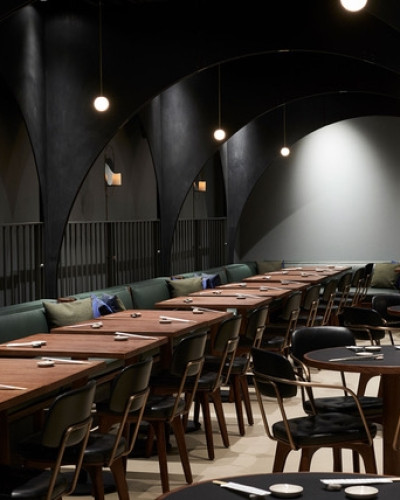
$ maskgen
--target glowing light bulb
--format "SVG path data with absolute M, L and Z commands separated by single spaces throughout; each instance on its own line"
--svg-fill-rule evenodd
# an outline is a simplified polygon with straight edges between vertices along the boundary
M 97 111 L 102 112 L 106 111 L 109 107 L 110 104 L 108 98 L 104 96 L 99 96 L 97 97 L 96 97 L 93 103 L 94 106 Z
M 222 129 L 220 128 L 215 130 L 213 136 L 214 134 L 214 139 L 218 141 L 223 141 L 226 137 L 226 132 Z
M 357 12 L 363 9 L 366 5 L 368 0 L 340 0 L 341 5 L 347 10 L 351 12 Z
M 281 156 L 286 157 L 290 155 L 290 149 L 286 146 L 285 146 L 281 148 L 280 152 Z

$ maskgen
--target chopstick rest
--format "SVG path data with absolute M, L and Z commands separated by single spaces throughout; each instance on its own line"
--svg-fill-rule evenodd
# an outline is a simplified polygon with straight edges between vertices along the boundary
M 254 487 L 245 485 L 238 483 L 229 481 L 229 482 L 214 480 L 213 483 L 218 485 L 221 487 L 248 494 L 249 498 L 253 498 L 264 497 L 271 494 L 269 491 Z

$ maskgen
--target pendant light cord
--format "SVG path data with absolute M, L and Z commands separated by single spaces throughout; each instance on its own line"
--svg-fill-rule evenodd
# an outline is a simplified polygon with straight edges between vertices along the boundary
M 103 93 L 103 57 L 102 36 L 102 4 L 101 0 L 99 0 L 99 12 L 98 21 L 99 25 L 98 28 L 98 34 L 99 38 L 98 42 L 99 48 L 99 69 L 100 89 L 100 94 L 102 97 Z
M 220 64 L 218 64 L 218 128 L 221 129 L 221 71 Z

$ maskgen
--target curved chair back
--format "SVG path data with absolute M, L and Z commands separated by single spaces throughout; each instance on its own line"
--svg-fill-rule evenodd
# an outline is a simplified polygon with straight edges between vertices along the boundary
M 372 298 L 372 302 L 371 304 L 373 309 L 377 311 L 381 316 L 387 320 L 392 320 L 395 318 L 387 313 L 387 308 L 394 305 L 400 305 L 400 294 L 390 293 L 392 294 L 386 294 L 374 295 Z
M 334 278 L 330 280 L 325 284 L 321 297 L 321 298 L 324 303 L 328 302 L 330 298 L 332 293 L 336 293 L 338 286 L 339 279 L 338 278 Z
M 293 311 L 299 311 L 301 306 L 302 300 L 302 292 L 298 291 L 295 291 L 289 296 L 284 305 L 282 313 L 278 316 L 282 319 L 288 322 L 291 318 Z
M 219 326 L 214 338 L 212 348 L 213 353 L 221 355 L 226 351 L 227 344 L 232 340 L 240 338 L 239 337 L 242 319 L 242 315 L 236 315 L 222 321 Z
M 348 326 L 348 327 L 360 325 L 375 326 L 384 326 L 384 322 L 382 317 L 376 310 L 362 307 L 348 306 L 343 309 L 343 316 L 344 326 Z
M 181 340 L 175 347 L 173 353 L 171 364 L 170 373 L 173 376 L 180 377 L 188 370 L 187 376 L 192 376 L 198 374 L 198 364 L 192 364 L 188 366 L 188 363 L 192 362 L 195 360 L 199 360 L 203 359 L 206 346 L 207 336 L 206 330 L 189 335 Z
M 270 377 L 292 380 L 296 380 L 295 373 L 292 365 L 286 357 L 280 354 L 257 348 L 252 348 L 253 369 L 254 379 L 258 389 L 262 395 L 270 397 L 276 398 L 277 394 L 272 384 L 268 381 Z M 297 395 L 297 387 L 293 385 L 277 383 L 276 386 L 281 398 L 289 398 Z
M 250 342 L 254 345 L 257 340 L 261 341 L 262 335 L 265 329 L 267 323 L 269 310 L 269 305 L 265 305 L 257 308 L 253 310 L 247 315 L 246 328 L 244 336 Z
M 126 366 L 114 380 L 111 389 L 111 393 L 109 401 L 109 410 L 116 413 L 123 413 L 126 409 L 128 403 L 133 394 L 137 395 L 131 403 L 130 405 L 129 412 L 135 412 L 143 406 L 143 399 L 146 395 L 146 391 L 149 385 L 150 378 L 153 362 L 152 358 L 149 358 L 134 364 Z
M 321 326 L 317 327 L 306 327 L 295 330 L 292 336 L 292 342 L 290 352 L 291 356 L 300 361 L 304 361 L 304 354 L 305 354 L 311 351 L 325 348 L 346 346 L 351 345 L 355 345 L 355 339 L 353 334 L 348 328 L 337 326 Z
M 60 447 L 65 435 L 66 430 L 71 426 L 84 421 L 90 418 L 94 399 L 96 385 L 94 380 L 85 385 L 85 386 L 69 391 L 58 396 L 49 408 L 41 436 L 41 444 L 46 447 L 58 449 Z M 66 446 L 75 446 L 84 439 L 86 431 L 84 427 L 75 431 L 70 434 Z

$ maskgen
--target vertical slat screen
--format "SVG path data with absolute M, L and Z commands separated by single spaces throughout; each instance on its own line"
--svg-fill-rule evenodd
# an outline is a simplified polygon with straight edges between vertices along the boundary
M 159 220 L 144 221 L 98 222 L 71 222 L 67 225 L 61 250 L 58 277 L 58 296 L 68 296 L 76 293 L 144 280 L 160 275 L 160 250 Z M 43 273 L 42 223 L 33 224 L 10 224 L 0 225 L 0 246 L 1 250 L 0 269 L 0 306 L 9 305 L 44 298 Z M 225 247 L 226 219 L 221 219 L 198 220 L 179 220 L 175 231 L 171 256 L 171 266 L 173 274 L 199 270 L 225 264 Z

